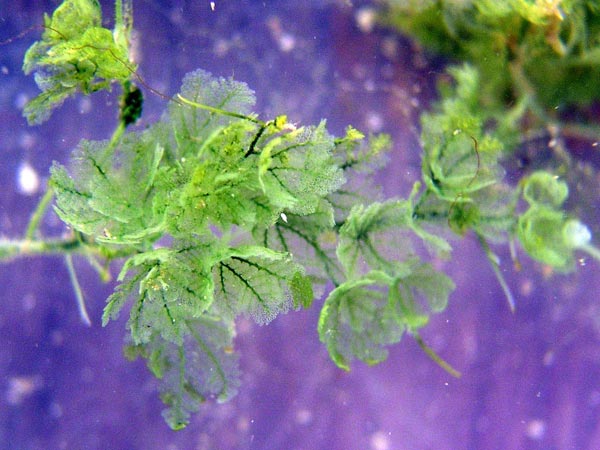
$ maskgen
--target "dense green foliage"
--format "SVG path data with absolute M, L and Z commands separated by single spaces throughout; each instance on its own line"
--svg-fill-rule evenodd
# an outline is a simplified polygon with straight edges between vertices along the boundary
M 433 50 L 472 63 L 485 81 L 479 96 L 488 108 L 503 108 L 507 104 L 522 103 L 541 119 L 556 118 L 556 114 L 568 107 L 589 105 L 591 101 L 600 99 L 600 85 L 596 82 L 600 76 L 600 3 L 596 0 L 468 0 L 464 1 L 444 0 L 386 0 L 390 8 L 383 19 L 417 38 L 423 45 Z
M 43 38 L 30 47 L 24 58 L 23 70 L 28 74 L 34 71 L 36 82 L 43 92 L 25 106 L 24 114 L 30 124 L 38 124 L 46 120 L 53 109 L 62 104 L 65 99 L 79 91 L 88 94 L 104 89 L 109 89 L 112 82 L 124 82 L 130 78 L 136 67 L 129 63 L 127 23 L 118 23 L 114 33 L 103 27 L 100 6 L 97 0 L 87 1 L 65 1 L 56 10 L 51 17 L 45 15 Z M 121 10 L 118 1 L 117 8 Z
M 240 382 L 234 343 L 236 317 L 248 316 L 261 325 L 290 310 L 309 306 L 330 284 L 334 287 L 325 298 L 317 328 L 336 365 L 347 370 L 354 358 L 372 365 L 386 359 L 388 346 L 397 342 L 408 332 L 427 353 L 451 373 L 458 374 L 426 346 L 418 333 L 433 314 L 444 310 L 455 284 L 415 252 L 416 242 L 423 243 L 432 256 L 451 257 L 450 235 L 472 232 L 479 238 L 510 302 L 515 305 L 488 244 L 517 239 L 532 257 L 559 270 L 573 269 L 574 250 L 581 249 L 598 256 L 586 227 L 562 210 L 568 186 L 547 172 L 535 172 L 513 187 L 506 182 L 500 161 L 507 137 L 516 132 L 514 117 L 486 107 L 480 74 L 471 64 L 451 69 L 452 82 L 442 87 L 440 101 L 422 117 L 423 138 L 422 181 L 415 184 L 408 198 L 383 199 L 370 187 L 374 171 L 385 164 L 385 151 L 391 146 L 387 136 L 365 136 L 350 126 L 339 139 L 328 133 L 325 121 L 315 126 L 295 127 L 282 116 L 263 122 L 252 112 L 254 93 L 242 82 L 214 77 L 201 69 L 188 74 L 161 120 L 141 131 L 124 131 L 140 114 L 141 98 L 132 87 L 134 65 L 127 61 L 127 40 L 101 27 L 100 10 L 96 0 L 67 0 L 47 19 L 44 35 L 26 54 L 24 68 L 35 73 L 43 92 L 27 106 L 24 113 L 30 122 L 39 123 L 68 96 L 78 92 L 86 94 L 118 82 L 124 91 L 120 126 L 109 141 L 80 141 L 67 165 L 53 164 L 49 188 L 54 197 L 54 211 L 74 231 L 72 236 L 55 242 L 34 236 L 37 225 L 52 197 L 46 196 L 23 241 L 0 241 L 0 256 L 4 259 L 36 253 L 82 254 L 105 275 L 101 260 L 125 259 L 115 291 L 108 300 L 103 317 L 104 326 L 129 307 L 127 355 L 146 357 L 150 370 L 159 378 L 166 419 L 172 428 L 182 428 L 203 401 L 211 397 L 223 402 L 234 395 Z M 117 30 L 127 30 L 127 22 L 117 1 Z M 520 214 L 519 203 L 529 206 Z

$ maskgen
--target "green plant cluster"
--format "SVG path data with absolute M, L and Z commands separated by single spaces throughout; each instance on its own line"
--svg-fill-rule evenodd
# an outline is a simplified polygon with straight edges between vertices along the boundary
M 51 16 L 45 15 L 42 39 L 30 47 L 24 58 L 23 69 L 26 74 L 34 73 L 36 82 L 42 93 L 26 105 L 24 114 L 30 124 L 39 124 L 47 119 L 53 109 L 61 105 L 65 99 L 77 92 L 88 94 L 109 88 L 113 82 L 125 83 L 136 69 L 135 65 L 129 62 L 128 48 L 131 22 L 127 23 L 120 14 L 114 32 L 102 26 L 102 16 L 100 6 L 97 0 L 81 2 L 62 2 Z M 120 0 L 116 4 L 118 12 L 124 11 Z
M 103 316 L 104 326 L 129 307 L 127 356 L 143 356 L 159 381 L 168 425 L 181 429 L 205 399 L 229 400 L 240 385 L 235 341 L 235 320 L 242 315 L 264 325 L 288 310 L 311 307 L 315 298 L 332 286 L 323 303 L 317 329 L 335 364 L 346 370 L 355 358 L 372 365 L 386 359 L 388 346 L 397 343 L 407 333 L 415 338 L 424 351 L 453 375 L 460 375 L 425 344 L 419 334 L 432 313 L 443 311 L 455 286 L 450 278 L 436 269 L 415 248 L 424 243 L 432 256 L 451 257 L 450 235 L 474 232 L 481 242 L 513 309 L 515 304 L 488 243 L 518 240 L 532 257 L 563 271 L 574 267 L 574 250 L 585 250 L 598 257 L 586 227 L 561 209 L 568 190 L 565 184 L 546 172 L 535 172 L 515 187 L 506 184 L 500 160 L 504 137 L 515 130 L 510 117 L 498 115 L 482 106 L 480 74 L 470 65 L 451 69 L 453 81 L 442 90 L 442 97 L 431 112 L 423 115 L 423 150 L 422 181 L 415 183 L 409 197 L 385 199 L 371 187 L 373 173 L 384 164 L 391 140 L 384 135 L 366 137 L 351 126 L 341 138 L 330 135 L 324 121 L 317 125 L 297 127 L 282 116 L 264 122 L 253 113 L 254 95 L 246 84 L 198 70 L 187 74 L 177 95 L 172 98 L 161 120 L 140 131 L 125 130 L 140 112 L 141 96 L 122 102 L 121 121 L 112 138 L 104 141 L 81 140 L 67 165 L 53 163 L 49 187 L 23 240 L 0 240 L 0 256 L 3 260 L 36 254 L 82 255 L 107 279 L 107 261 L 124 259 L 115 292 L 109 297 Z M 120 84 L 127 100 L 135 90 L 133 64 L 126 59 L 127 40 L 100 27 L 100 11 L 96 0 L 65 0 L 47 21 L 44 36 L 27 52 L 24 68 L 50 81 L 39 84 L 43 91 L 23 112 L 31 122 L 40 122 L 67 96 Z M 71 237 L 54 239 L 39 236 L 38 226 L 49 204 L 73 232 Z M 116 30 L 130 30 L 129 7 L 117 1 Z M 67 259 L 82 312 L 85 308 L 71 263 Z M 87 41 L 86 33 L 95 33 L 107 39 Z M 95 69 L 88 71 L 79 68 L 82 61 Z M 529 206 L 523 214 L 517 206 L 526 202 Z M 122 110 L 134 108 L 134 117 Z
M 581 108 L 600 98 L 600 87 L 597 81 L 600 76 L 600 3 L 596 0 L 468 0 L 464 1 L 444 0 L 386 0 L 389 7 L 382 19 L 414 37 L 426 47 L 432 50 L 472 64 L 485 82 L 479 95 L 486 107 L 505 109 L 508 104 L 520 104 L 531 112 L 536 119 L 545 122 L 558 119 L 559 113 L 570 107 Z

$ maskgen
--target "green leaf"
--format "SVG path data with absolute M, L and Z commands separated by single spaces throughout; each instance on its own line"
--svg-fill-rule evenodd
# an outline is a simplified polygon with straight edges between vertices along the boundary
M 40 124 L 49 117 L 53 109 L 62 104 L 65 99 L 79 91 L 87 94 L 104 89 L 109 89 L 112 82 L 124 83 L 137 68 L 128 61 L 128 48 L 116 44 L 111 31 L 101 27 L 101 13 L 99 3 L 95 0 L 65 0 L 55 11 L 51 18 L 45 17 L 45 30 L 41 40 L 33 44 L 25 55 L 23 69 L 26 74 L 35 72 L 35 80 L 42 93 L 27 104 L 23 113 L 30 124 Z
M 314 298 L 313 288 L 311 278 L 299 272 L 296 272 L 293 277 L 290 284 L 290 288 L 292 295 L 294 308 L 299 308 L 301 307 L 307 309 L 312 305 Z
M 560 271 L 571 271 L 574 267 L 574 258 L 573 249 L 564 238 L 563 229 L 567 221 L 567 217 L 564 212 L 552 209 L 542 206 L 534 206 L 529 208 L 526 212 L 519 217 L 517 234 L 520 242 L 529 256 Z
M 164 119 L 173 131 L 167 150 L 169 156 L 172 160 L 184 163 L 192 158 L 192 167 L 196 158 L 223 157 L 231 157 L 237 160 L 243 155 L 243 148 L 237 147 L 237 152 L 233 152 L 233 146 L 211 145 L 213 141 L 228 125 L 242 121 L 252 126 L 248 130 L 259 131 L 256 123 L 194 107 L 177 101 L 169 105 L 168 115 Z M 233 111 L 241 115 L 249 115 L 251 110 L 255 103 L 254 92 L 244 83 L 220 77 L 214 77 L 208 72 L 201 70 L 197 70 L 189 73 L 184 77 L 180 91 L 181 96 L 193 102 L 224 110 Z M 234 141 L 237 137 L 233 136 L 230 140 Z M 227 155 L 219 154 L 224 150 Z
M 216 317 L 204 315 L 196 319 L 185 319 L 185 332 L 181 343 L 177 344 L 163 339 L 158 333 L 151 334 L 147 342 L 134 347 L 132 350 L 148 360 L 148 366 L 159 380 L 159 387 L 162 401 L 169 407 L 163 411 L 163 415 L 169 426 L 175 430 L 184 428 L 189 422 L 190 414 L 196 412 L 205 401 L 214 398 L 223 403 L 235 395 L 240 382 L 239 378 L 238 357 L 233 351 L 234 326 L 232 322 L 224 321 Z
M 318 208 L 322 199 L 339 188 L 345 181 L 343 172 L 334 161 L 332 154 L 334 147 L 334 138 L 326 131 L 325 122 L 321 122 L 318 127 L 303 127 L 290 132 L 281 134 L 263 144 L 259 141 L 256 152 L 261 152 L 259 171 L 259 180 L 264 193 L 268 195 L 270 203 L 293 214 L 304 215 L 314 213 Z
M 111 319 L 115 319 L 128 298 L 134 298 L 128 323 L 134 345 L 146 343 L 157 332 L 164 340 L 180 344 L 186 332 L 185 327 L 185 320 L 199 317 L 209 309 L 213 302 L 214 283 L 211 271 L 213 261 L 207 256 L 211 254 L 212 246 L 198 244 L 186 246 L 182 244 L 172 248 L 161 248 L 145 252 L 128 259 L 118 279 L 123 282 L 109 298 L 103 316 L 104 326 Z M 132 273 L 130 280 L 124 278 L 128 272 Z
M 416 183 L 408 200 L 396 200 L 392 199 L 382 203 L 375 202 L 367 207 L 360 205 L 354 207 L 339 232 L 340 239 L 337 249 L 337 255 L 347 274 L 351 277 L 360 273 L 365 273 L 371 270 L 382 270 L 392 274 L 396 269 L 399 262 L 411 256 L 413 251 L 409 232 L 415 233 L 437 252 L 447 255 L 451 250 L 449 244 L 442 238 L 425 231 L 414 219 L 414 203 L 421 184 Z
M 349 370 L 351 359 L 357 358 L 369 364 L 375 364 L 386 359 L 388 353 L 385 346 L 399 342 L 405 330 L 404 324 L 397 320 L 400 313 L 396 310 L 397 306 L 388 300 L 384 285 L 382 290 L 381 280 L 389 282 L 386 275 L 381 272 L 371 272 L 363 277 L 345 282 L 332 291 L 327 298 L 321 311 L 318 326 L 319 335 L 321 340 L 327 347 L 332 360 L 342 369 Z
M 214 278 L 216 287 L 215 300 L 213 311 L 221 316 L 232 319 L 240 315 L 250 315 L 258 324 L 264 324 L 269 322 L 279 314 L 287 312 L 292 304 L 292 292 L 291 288 L 294 278 L 303 275 L 304 269 L 294 262 L 289 254 L 275 251 L 260 246 L 242 246 L 235 248 L 230 248 L 221 255 L 213 270 Z M 300 303 L 307 302 L 307 298 L 302 298 Z
M 373 270 L 393 271 L 395 266 L 393 260 L 401 260 L 412 252 L 410 241 L 406 239 L 401 242 L 395 242 L 399 233 L 391 233 L 392 230 L 396 231 L 406 225 L 405 219 L 407 210 L 410 206 L 407 202 L 399 201 L 389 201 L 382 203 L 375 202 L 367 207 L 361 205 L 355 206 L 351 211 L 346 221 L 339 231 L 340 238 L 336 253 L 346 272 L 350 277 Z
M 435 271 L 431 266 L 413 258 L 399 265 L 394 275 L 375 270 L 357 278 L 351 279 L 340 285 L 329 294 L 321 311 L 318 326 L 320 339 L 327 347 L 333 361 L 342 369 L 349 370 L 350 361 L 355 358 L 370 364 L 378 363 L 387 358 L 387 346 L 398 342 L 405 331 L 414 333 L 429 322 L 428 312 L 439 312 L 445 309 L 449 295 L 454 288 L 453 282 L 445 275 Z
M 181 163 L 177 170 L 177 177 L 181 183 L 181 189 L 172 193 L 173 200 L 168 205 L 169 228 L 174 234 L 188 233 L 204 229 L 210 224 L 225 230 L 234 224 L 249 229 L 259 221 L 271 223 L 277 212 L 276 208 L 270 206 L 259 185 L 256 174 L 256 170 L 251 161 L 244 157 L 244 146 L 249 146 L 256 126 L 250 122 L 238 121 L 218 130 L 205 141 L 199 141 L 197 145 L 198 157 L 193 156 L 182 158 Z
M 204 72 L 198 71 L 185 77 L 181 97 L 186 103 L 171 106 L 169 116 L 173 126 L 173 138 L 165 144 L 167 157 L 178 161 L 178 176 L 184 184 L 179 198 L 169 206 L 170 227 L 176 234 L 212 224 L 222 229 L 235 225 L 248 229 L 270 227 L 284 209 L 291 214 L 305 215 L 316 212 L 323 198 L 338 188 L 344 181 L 342 172 L 336 165 L 331 154 L 335 141 L 327 132 L 323 123 L 317 127 L 296 128 L 286 127 L 283 119 L 263 123 L 247 112 L 254 100 L 252 93 L 245 84 L 223 79 L 216 79 Z
M 564 182 L 559 180 L 557 176 L 544 171 L 537 171 L 520 180 L 523 187 L 523 198 L 532 206 L 545 206 L 549 208 L 560 208 L 567 198 L 569 193 L 568 185 Z
M 56 211 L 60 218 L 75 229 L 90 236 L 99 241 L 114 244 L 134 244 L 156 239 L 164 230 L 164 214 L 165 192 L 156 189 L 156 178 L 167 177 L 160 165 L 164 152 L 163 147 L 153 141 L 152 135 L 148 133 L 127 133 L 115 153 L 107 142 L 82 141 L 74 152 L 70 167 L 73 177 L 69 176 L 67 169 L 56 163 L 52 166 L 50 183 L 56 194 Z
M 567 272 L 573 270 L 575 266 L 575 259 L 574 250 L 579 249 L 591 249 L 593 255 L 593 249 L 589 244 L 592 236 L 584 225 L 568 216 L 561 208 L 568 196 L 568 185 L 550 173 L 542 171 L 536 171 L 521 180 L 523 197 L 529 204 L 529 209 L 519 216 L 517 230 L 517 235 L 526 252 L 533 258 L 560 271 Z
M 305 267 L 307 272 L 314 281 L 322 285 L 330 281 L 336 284 L 341 283 L 343 278 L 342 270 L 337 259 L 335 252 L 337 238 L 334 228 L 334 219 L 332 206 L 323 199 L 315 212 L 307 215 L 298 215 L 284 212 L 270 228 L 256 228 L 253 232 L 254 239 L 265 247 L 293 254 L 295 260 L 299 262 Z
M 423 122 L 424 155 L 423 162 L 423 179 L 427 187 L 446 201 L 453 202 L 457 199 L 462 202 L 469 201 L 469 195 L 477 191 L 501 181 L 504 175 L 504 171 L 498 162 L 502 145 L 491 137 L 478 138 L 479 132 L 473 135 L 463 133 L 461 128 L 456 128 L 452 131 L 443 132 L 436 130 L 437 124 L 428 122 L 424 117 Z

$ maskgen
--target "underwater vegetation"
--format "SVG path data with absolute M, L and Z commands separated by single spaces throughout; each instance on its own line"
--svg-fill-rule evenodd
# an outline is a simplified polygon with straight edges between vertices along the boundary
M 22 111 L 30 124 L 42 124 L 68 97 L 120 87 L 119 126 L 106 141 L 82 140 L 73 151 L 68 165 L 53 163 L 47 191 L 22 239 L 1 239 L 0 256 L 3 260 L 56 253 L 66 257 L 82 318 L 88 318 L 71 259 L 75 255 L 86 258 L 104 280 L 110 278 L 108 262 L 123 261 L 114 292 L 108 299 L 102 320 L 104 326 L 128 311 L 126 355 L 145 358 L 152 373 L 159 379 L 165 419 L 173 429 L 183 428 L 205 400 L 228 401 L 241 386 L 235 343 L 236 319 L 244 315 L 263 325 L 287 311 L 311 307 L 324 296 L 316 331 L 337 367 L 348 370 L 355 359 L 373 365 L 386 359 L 388 347 L 408 334 L 443 368 L 456 377 L 461 374 L 428 347 L 419 334 L 432 315 L 445 310 L 455 283 L 431 263 L 436 258 L 452 258 L 452 249 L 467 232 L 477 236 L 513 311 L 517 303 L 506 283 L 492 245 L 516 245 L 532 258 L 560 272 L 574 271 L 579 251 L 600 259 L 588 227 L 563 208 L 570 190 L 559 174 L 536 170 L 509 184 L 502 164 L 529 128 L 561 128 L 560 116 L 550 116 L 554 100 L 537 94 L 543 84 L 523 81 L 530 68 L 513 67 L 516 55 L 506 54 L 505 70 L 490 78 L 475 50 L 436 48 L 468 61 L 450 68 L 436 104 L 421 116 L 422 174 L 407 198 L 384 198 L 373 186 L 373 174 L 384 165 L 391 142 L 387 135 L 366 135 L 349 125 L 344 136 L 332 136 L 326 122 L 302 127 L 289 122 L 284 114 L 264 121 L 254 110 L 255 96 L 246 83 L 197 70 L 186 75 L 176 96 L 168 97 L 145 84 L 130 57 L 132 2 L 116 0 L 114 29 L 104 28 L 99 3 L 93 0 L 65 0 L 44 22 L 42 37 L 25 53 L 23 70 L 34 75 L 41 92 Z M 486 1 L 455 10 L 441 2 L 411 4 L 414 10 L 400 26 L 435 47 L 435 40 L 418 32 L 443 33 L 430 23 L 466 23 L 474 26 L 484 20 L 500 22 L 500 37 L 516 29 L 539 45 L 551 47 L 539 58 L 571 58 L 556 83 L 573 83 L 571 70 L 585 53 L 592 73 L 596 10 L 591 2 L 578 3 L 510 2 L 504 9 Z M 161 119 L 142 130 L 129 130 L 142 113 L 142 90 L 165 98 L 166 109 Z M 50 206 L 71 232 L 60 238 L 42 236 L 38 226 Z M 585 89 L 586 99 L 574 90 L 561 102 L 584 106 L 597 98 L 592 89 Z M 510 41 L 514 54 L 534 45 L 510 36 L 496 45 L 504 49 Z M 587 23 L 590 31 L 564 42 L 567 31 Z M 477 35 L 472 40 L 489 43 L 490 39 Z M 422 245 L 428 250 L 427 256 L 416 250 Z

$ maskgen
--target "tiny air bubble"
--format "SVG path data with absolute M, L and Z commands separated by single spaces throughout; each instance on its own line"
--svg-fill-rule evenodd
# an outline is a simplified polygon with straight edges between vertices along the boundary
M 17 170 L 17 179 L 18 189 L 20 193 L 28 196 L 36 194 L 38 192 L 40 185 L 40 180 L 38 175 L 34 168 L 27 162 L 22 162 Z

